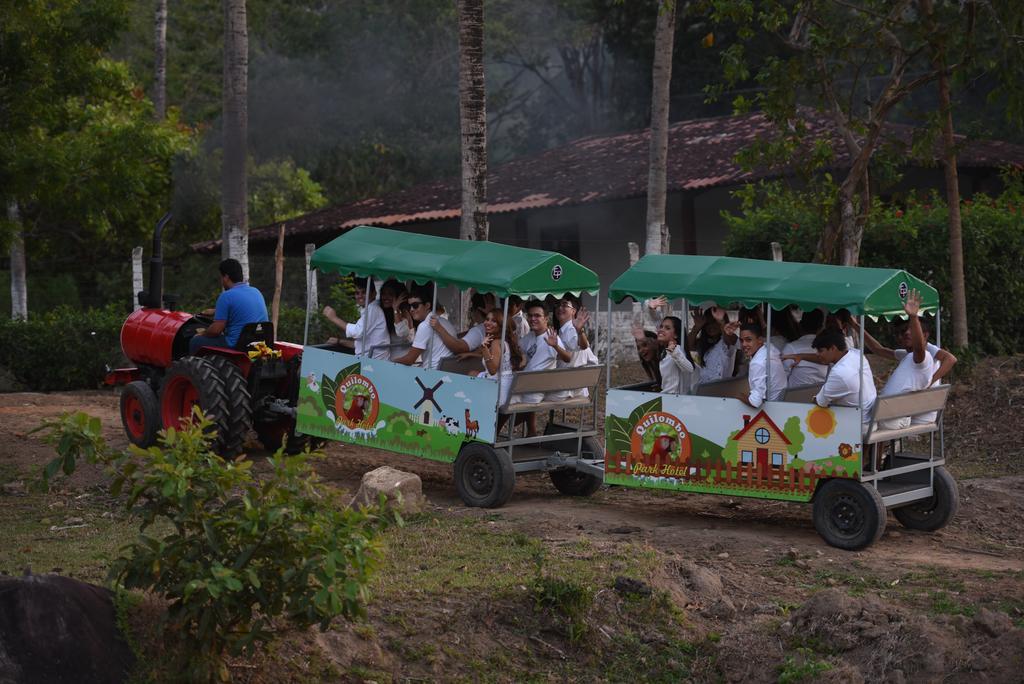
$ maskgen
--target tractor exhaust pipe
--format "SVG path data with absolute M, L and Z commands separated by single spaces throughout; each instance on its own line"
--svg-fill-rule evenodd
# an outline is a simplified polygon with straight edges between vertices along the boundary
M 171 218 L 172 214 L 168 212 L 158 221 L 154 232 L 152 256 L 149 261 L 150 266 L 149 285 L 147 290 L 138 293 L 138 300 L 140 305 L 147 308 L 162 308 L 163 302 L 162 241 L 162 231 Z

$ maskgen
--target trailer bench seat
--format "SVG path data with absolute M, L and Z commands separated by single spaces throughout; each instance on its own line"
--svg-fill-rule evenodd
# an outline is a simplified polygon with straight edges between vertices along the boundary
M 748 376 L 744 374 L 739 376 L 700 384 L 697 388 L 695 394 L 699 396 L 735 398 L 741 396 L 749 390 Z
M 785 391 L 782 400 L 787 402 L 806 403 L 814 403 L 817 395 L 824 383 L 789 387 Z
M 578 390 L 586 388 L 593 392 L 600 379 L 602 366 L 584 366 L 581 367 L 514 373 L 509 393 L 510 398 L 524 394 L 549 393 Z M 500 413 L 507 414 L 532 412 L 590 406 L 592 397 L 573 397 L 562 400 L 547 400 L 537 403 L 509 403 L 498 408 Z
M 949 384 L 923 390 L 878 398 L 872 412 L 872 418 L 864 439 L 866 445 L 935 432 L 939 430 L 939 422 L 947 400 L 950 389 Z M 897 418 L 917 416 L 931 412 L 937 412 L 935 421 L 918 424 L 912 424 L 905 428 L 897 429 L 883 428 L 878 422 Z

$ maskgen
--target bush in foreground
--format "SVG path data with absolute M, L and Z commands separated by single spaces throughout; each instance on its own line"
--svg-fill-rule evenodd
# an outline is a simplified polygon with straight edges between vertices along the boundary
M 151 591 L 169 601 L 166 634 L 175 647 L 177 671 L 185 681 L 223 681 L 229 678 L 223 655 L 247 652 L 272 636 L 275 619 L 283 616 L 296 628 L 317 624 L 324 630 L 335 616 L 360 616 L 368 597 L 367 584 L 379 559 L 378 535 L 394 519 L 382 507 L 359 511 L 342 508 L 334 492 L 319 481 L 310 464 L 313 452 L 288 457 L 280 451 L 268 460 L 271 471 L 257 480 L 248 461 L 226 461 L 211 451 L 207 434 L 211 425 L 197 412 L 195 423 L 181 431 L 166 430 L 158 447 L 117 452 L 106 449 L 99 419 L 78 412 L 43 425 L 59 455 L 45 467 L 44 480 L 74 471 L 80 458 L 107 465 L 112 475 L 111 494 L 123 501 L 126 510 L 141 520 L 139 538 L 122 550 L 109 575 L 126 588 Z

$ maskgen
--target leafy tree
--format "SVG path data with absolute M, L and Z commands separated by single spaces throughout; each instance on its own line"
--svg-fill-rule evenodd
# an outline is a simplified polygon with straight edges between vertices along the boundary
M 741 430 L 734 430 L 729 435 L 722 452 L 722 458 L 724 462 L 735 465 L 739 461 L 738 447 L 738 443 L 734 438 Z
M 799 417 L 795 416 L 791 416 L 785 423 L 783 429 L 783 433 L 790 442 L 789 449 L 790 454 L 795 457 L 802 451 L 805 439 L 805 435 L 801 429 L 801 421 Z
M 126 17 L 124 2 L 116 0 L 59 0 L 49 3 L 5 3 L 0 10 L 0 121 L 0 197 L 5 205 L 17 207 L 0 229 L 0 241 L 20 232 L 28 256 L 63 255 L 68 262 L 86 259 L 108 250 L 112 244 L 136 240 L 165 208 L 170 188 L 170 166 L 175 156 L 189 147 L 192 133 L 173 117 L 161 122 L 154 121 L 152 107 L 132 81 L 125 65 L 103 56 Z

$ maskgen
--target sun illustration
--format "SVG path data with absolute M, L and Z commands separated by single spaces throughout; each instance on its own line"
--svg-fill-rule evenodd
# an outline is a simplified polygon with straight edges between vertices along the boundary
M 825 438 L 833 434 L 837 426 L 837 421 L 834 413 L 830 408 L 824 407 L 816 406 L 808 412 L 806 419 L 806 424 L 811 434 L 818 438 Z

